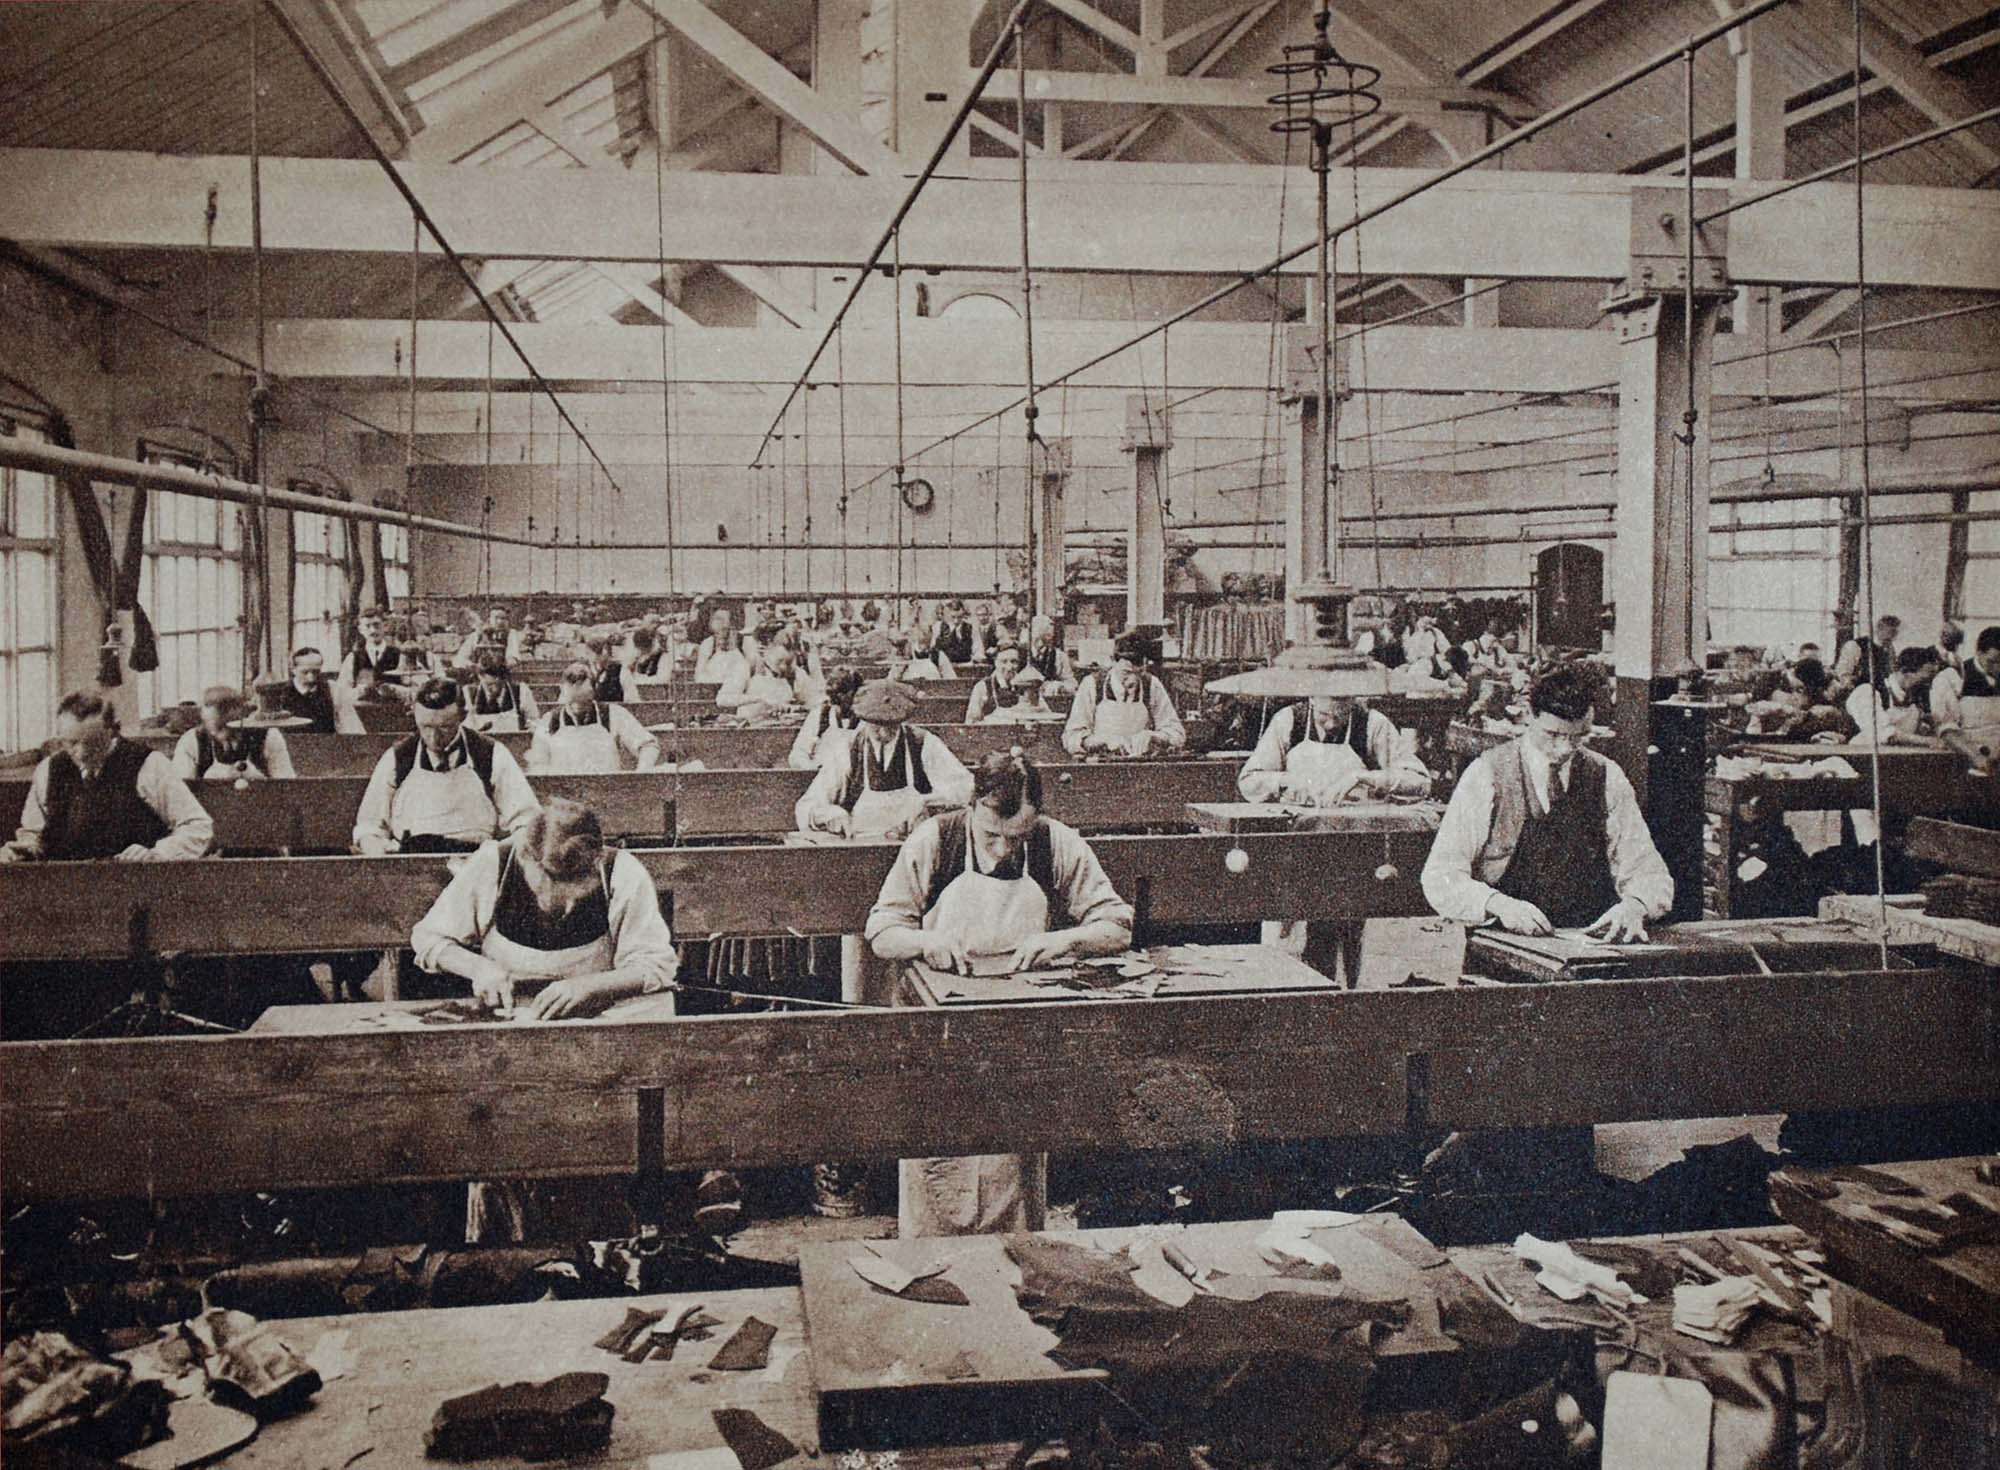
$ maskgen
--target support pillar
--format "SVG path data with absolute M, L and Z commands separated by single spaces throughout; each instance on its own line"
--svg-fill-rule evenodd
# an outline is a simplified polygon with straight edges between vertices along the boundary
M 1127 400 L 1127 419 L 1122 448 L 1133 455 L 1134 475 L 1133 494 L 1129 503 L 1127 538 L 1127 627 L 1165 623 L 1165 555 L 1164 510 L 1167 453 L 1171 445 L 1170 413 L 1164 404 L 1153 405 L 1146 395 L 1130 395 Z
M 1712 344 L 1721 310 L 1729 297 L 1721 220 L 1705 227 L 1696 241 L 1691 337 L 1688 318 L 1684 190 L 1643 188 L 1634 190 L 1632 275 L 1605 307 L 1616 315 L 1621 348 L 1616 529 L 1617 549 L 1613 571 L 1616 758 L 1632 782 L 1675 883 L 1675 918 L 1699 917 L 1702 909 L 1702 804 L 1707 706 L 1688 686 L 1676 697 L 1684 675 L 1704 668 L 1707 639 L 1706 569 L 1709 514 Z M 1713 191 L 1697 193 L 1696 211 L 1714 207 Z M 1696 418 L 1686 422 L 1691 373 Z
M 1294 647 L 1318 642 L 1320 605 L 1313 597 L 1337 584 L 1339 570 L 1333 535 L 1339 514 L 1326 470 L 1321 415 L 1318 335 L 1310 327 L 1294 327 L 1287 330 L 1285 519 L 1286 639 Z M 1337 399 L 1346 392 L 1344 359 L 1333 364 L 1332 388 Z

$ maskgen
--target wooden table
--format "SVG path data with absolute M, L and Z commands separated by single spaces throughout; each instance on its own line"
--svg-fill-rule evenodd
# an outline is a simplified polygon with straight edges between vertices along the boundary
M 423 1466 L 426 1429 L 439 1402 L 497 1383 L 540 1380 L 571 1371 L 603 1372 L 611 1378 L 606 1398 L 616 1409 L 608 1451 L 586 1463 L 601 1470 L 645 1470 L 652 1456 L 722 1446 L 711 1412 L 720 1408 L 746 1409 L 801 1448 L 801 1456 L 817 1449 L 815 1394 L 798 1290 L 782 1288 L 703 1293 L 692 1297 L 645 1297 L 290 1319 L 275 1324 L 283 1341 L 307 1354 L 329 1333 L 345 1334 L 353 1370 L 323 1386 L 307 1409 L 264 1426 L 251 1443 L 220 1462 L 234 1470 L 342 1470 L 367 1450 L 360 1466 Z M 699 1301 L 719 1322 L 710 1341 L 681 1345 L 672 1360 L 630 1364 L 592 1344 L 622 1321 L 628 1308 L 675 1311 Z M 724 1342 L 752 1315 L 777 1329 L 767 1370 L 710 1372 L 707 1365 Z
M 1060 966 L 1031 974 L 967 975 L 944 972 L 917 961 L 906 967 L 899 1003 L 926 1007 L 1029 1003 L 1060 1003 L 1093 1000 L 1139 1000 L 1214 995 L 1256 995 L 1331 990 L 1336 987 L 1327 977 L 1285 952 L 1261 945 L 1178 945 L 1153 948 L 1117 958 L 1148 961 L 1157 966 L 1155 973 L 1137 978 L 1133 988 L 1121 988 L 1121 976 L 1115 971 L 1087 966 Z M 1089 980 L 1090 988 L 1073 989 L 1052 981 L 1056 975 L 1071 973 Z
M 1924 894 L 1891 894 L 1886 899 L 1886 933 L 1891 944 L 1929 944 L 1942 952 L 2000 969 L 2000 927 L 1971 919 L 1937 917 L 1924 912 L 1926 900 Z M 1883 930 L 1884 904 L 1873 895 L 1843 895 L 1827 895 L 1818 902 L 1820 919 L 1847 922 L 1866 932 L 1875 934 Z
M 438 1023 L 424 1023 L 422 1015 L 452 1002 L 437 1000 L 391 1000 L 343 1003 L 268 1006 L 246 1030 L 246 1034 L 331 1037 L 386 1032 L 421 1032 L 435 1029 Z M 520 1013 L 505 1018 L 496 1014 L 485 1021 L 450 1022 L 454 1025 L 535 1026 L 566 1026 L 588 1021 L 614 1022 L 667 1020 L 674 1017 L 673 997 L 668 991 L 623 999 L 594 1016 L 551 1022 L 532 1020 Z
M 1226 833 L 1311 831 L 1316 832 L 1436 832 L 1444 808 L 1439 803 L 1353 802 L 1334 807 L 1311 807 L 1279 802 L 1222 801 L 1188 803 L 1187 818 L 1200 831 Z

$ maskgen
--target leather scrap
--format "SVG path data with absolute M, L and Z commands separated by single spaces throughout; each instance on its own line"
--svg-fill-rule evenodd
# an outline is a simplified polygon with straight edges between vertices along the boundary
M 589 1454 L 608 1446 L 615 1407 L 602 1398 L 610 1383 L 607 1374 L 575 1371 L 540 1383 L 520 1382 L 493 1386 L 443 1401 L 425 1435 L 426 1455 L 436 1459 L 473 1460 L 515 1456 L 534 1461 Z
M 648 1331 L 665 1316 L 665 1311 L 645 1311 L 627 1307 L 623 1322 L 606 1333 L 592 1344 L 598 1349 L 622 1356 L 631 1349 L 640 1336 Z
M 943 1276 L 930 1276 L 915 1280 L 899 1294 L 901 1299 L 931 1304 L 953 1306 L 969 1306 L 970 1302 L 963 1290 Z
M 762 1369 L 767 1365 L 769 1349 L 778 1329 L 753 1316 L 747 1318 L 710 1361 L 709 1368 L 722 1371 L 748 1371 Z
M 322 1387 L 321 1378 L 297 1352 L 279 1338 L 273 1327 L 243 1312 L 217 1308 L 183 1324 L 181 1329 L 203 1353 L 203 1367 L 213 1387 L 222 1387 L 239 1396 L 260 1420 L 268 1420 L 298 1408 Z
M 792 1458 L 798 1453 L 797 1447 L 785 1436 L 767 1425 L 754 1413 L 748 1410 L 731 1408 L 711 1411 L 716 1428 L 745 1470 L 767 1470 Z

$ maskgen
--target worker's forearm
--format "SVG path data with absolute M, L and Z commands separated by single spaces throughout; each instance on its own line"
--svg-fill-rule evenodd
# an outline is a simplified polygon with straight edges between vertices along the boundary
M 919 958 L 923 953 L 924 930 L 913 926 L 900 926 L 883 930 L 874 936 L 870 942 L 872 950 L 878 958 L 890 961 L 905 961 Z
M 446 941 L 433 947 L 426 953 L 420 952 L 417 957 L 421 965 L 432 973 L 450 975 L 475 983 L 485 976 L 493 962 L 456 941 Z
M 1128 926 L 1108 920 L 1101 920 L 1060 931 L 1058 936 L 1066 940 L 1072 953 L 1082 956 L 1096 956 L 1120 953 L 1130 948 L 1133 936 Z

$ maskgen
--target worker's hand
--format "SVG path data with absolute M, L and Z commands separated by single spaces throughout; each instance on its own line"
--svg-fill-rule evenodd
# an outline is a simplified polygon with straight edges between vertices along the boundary
M 399 850 L 399 846 L 394 840 L 375 833 L 369 833 L 360 837 L 357 843 L 358 851 L 365 856 L 376 856 L 393 855 Z
M 1013 953 L 1011 963 L 1015 971 L 1026 971 L 1044 968 L 1070 960 L 1072 953 L 1071 942 L 1058 931 L 1032 936 L 1019 944 Z
M 970 967 L 962 948 L 957 942 L 942 934 L 934 931 L 925 931 L 922 937 L 921 958 L 924 963 L 934 969 L 949 973 L 968 972 Z
M 10 863 L 22 861 L 22 855 L 10 847 L 0 848 L 0 863 Z
M 114 859 L 121 862 L 145 862 L 154 860 L 155 854 L 151 847 L 137 843 L 126 846 Z
M 845 809 L 826 803 L 812 813 L 809 820 L 813 830 L 823 831 L 844 837 L 850 836 L 852 832 L 851 814 Z
M 1389 784 L 1388 773 L 1380 770 L 1365 770 L 1356 775 L 1347 793 L 1348 800 L 1359 800 L 1379 797 L 1385 793 Z
M 237 775 L 239 779 L 258 780 L 267 779 L 266 773 L 247 760 L 237 764 Z
M 508 1012 L 513 1011 L 513 977 L 505 968 L 489 958 L 480 955 L 470 978 L 476 1003 L 487 1009 Z
M 586 976 L 557 981 L 546 986 L 525 1003 L 520 1014 L 527 1019 L 552 1021 L 590 1017 L 603 1010 L 615 996 L 612 987 L 603 983 L 603 977 Z
M 1509 932 L 1526 935 L 1549 935 L 1555 928 L 1544 912 L 1532 904 L 1495 893 L 1487 901 L 1488 912 Z
M 1603 939 L 1606 943 L 1645 942 L 1648 938 L 1645 912 L 1642 905 L 1632 899 L 1625 899 L 1615 905 L 1582 932 L 1588 937 Z

